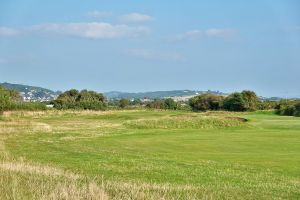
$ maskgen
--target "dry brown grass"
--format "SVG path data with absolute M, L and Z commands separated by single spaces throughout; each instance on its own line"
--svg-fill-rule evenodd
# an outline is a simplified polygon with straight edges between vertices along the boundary
M 119 113 L 123 113 L 142 112 L 146 112 L 146 110 L 112 110 L 102 111 L 84 110 L 48 110 L 44 111 L 6 111 L 2 114 L 5 118 L 16 117 L 29 117 L 38 118 L 44 116 L 57 116 L 72 115 L 76 116 L 89 115 L 107 115 Z
M 109 200 L 108 196 L 104 190 L 96 184 L 92 182 L 80 188 L 73 183 L 65 184 L 58 184 L 57 186 L 51 193 L 41 197 L 41 199 L 50 200 L 86 200 L 84 199 L 93 200 Z
M 92 200 L 122 199 L 131 200 L 131 199 L 142 200 L 151 199 L 149 200 L 179 199 L 200 199 L 198 198 L 208 199 L 209 193 L 205 188 L 184 185 L 182 186 L 176 186 L 168 184 L 152 184 L 132 182 L 108 181 L 104 181 L 103 177 L 91 179 L 87 179 L 84 176 L 64 171 L 60 169 L 42 165 L 25 163 L 25 161 L 15 161 L 13 162 L 2 162 L 0 165 L 0 191 L 2 192 L 0 195 L 0 199 L 40 199 L 44 200 L 48 199 L 57 200 L 83 200 L 87 199 Z
M 35 174 L 47 176 L 60 176 L 65 177 L 71 179 L 78 179 L 79 177 L 80 176 L 73 173 L 69 172 L 56 168 L 50 167 L 45 165 L 33 164 L 28 163 L 21 160 L 19 161 L 11 161 L 13 162 L 4 161 L 0 162 L 0 169 L 4 171 L 18 172 L 23 173 Z

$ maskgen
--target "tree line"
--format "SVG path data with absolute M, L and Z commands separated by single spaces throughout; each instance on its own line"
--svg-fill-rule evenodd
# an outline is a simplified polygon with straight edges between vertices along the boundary
M 194 111 L 220 110 L 235 111 L 254 111 L 258 109 L 260 101 L 255 92 L 246 90 L 240 93 L 238 92 L 233 93 L 227 96 L 227 97 L 209 94 L 204 94 L 197 96 L 194 97 L 189 100 L 189 104 Z
M 135 99 L 131 100 L 123 98 L 124 99 L 115 99 L 108 101 L 108 99 L 101 93 L 89 90 L 81 90 L 81 91 L 74 89 L 68 90 L 58 96 L 58 98 L 50 102 L 41 103 L 37 102 L 23 102 L 20 95 L 17 91 L 6 89 L 0 86 L 0 113 L 7 110 L 46 110 L 46 104 L 52 104 L 54 108 L 59 110 L 66 109 L 91 110 L 103 110 L 115 108 L 124 109 L 129 108 L 144 107 L 150 109 L 181 110 L 190 110 L 198 112 L 211 110 L 214 111 L 221 110 L 242 112 L 247 111 L 264 110 L 275 109 L 277 114 L 295 116 L 300 116 L 300 101 L 293 101 L 289 100 L 283 101 L 261 101 L 258 97 L 255 92 L 247 90 L 240 92 L 235 92 L 227 96 L 216 95 L 207 93 L 196 96 L 189 99 L 188 104 L 181 102 L 176 102 L 173 98 L 160 99 L 156 99 L 152 101 L 146 102 L 141 101 L 141 99 Z

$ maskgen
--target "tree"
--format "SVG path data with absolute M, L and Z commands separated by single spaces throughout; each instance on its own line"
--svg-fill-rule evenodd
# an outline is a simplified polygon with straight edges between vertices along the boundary
M 134 100 L 130 102 L 130 105 L 137 106 L 142 105 L 142 103 L 141 99 L 137 98 L 134 99 Z
M 178 104 L 171 98 L 168 98 L 164 100 L 164 108 L 167 109 L 176 110 L 178 108 Z
M 297 116 L 299 116 L 300 118 L 300 102 L 299 102 L 295 104 L 295 111 L 294 115 Z
M 285 102 L 281 102 L 276 108 L 277 112 L 277 114 L 289 116 L 300 116 L 300 102 L 298 101 L 283 101 Z
M 221 107 L 223 98 L 224 97 L 210 94 L 202 94 L 198 96 L 196 96 L 194 97 L 189 100 L 189 104 L 195 112 L 196 111 L 200 111 L 215 110 L 219 110 Z
M 120 99 L 119 103 L 119 107 L 122 108 L 124 108 L 128 106 L 129 104 L 129 100 L 124 98 Z
M 105 109 L 106 105 L 106 100 L 105 96 L 101 93 L 98 93 L 94 91 L 83 90 L 79 92 L 79 91 L 75 89 L 71 89 L 71 90 L 65 92 L 59 95 L 57 99 L 53 101 L 52 102 L 55 108 L 60 109 L 86 109 L 97 110 L 101 110 Z
M 0 115 L 3 111 L 8 110 L 9 110 L 14 107 L 17 102 L 21 101 L 21 97 L 19 93 L 18 92 L 14 90 L 10 90 L 5 88 L 1 86 L 0 87 Z
M 226 97 L 223 102 L 223 108 L 230 111 L 246 111 L 247 109 L 246 103 L 244 99 L 242 94 L 237 92 L 235 92 Z
M 177 110 L 179 107 L 178 103 L 176 102 L 171 98 L 166 98 L 168 99 L 155 99 L 154 101 L 150 102 L 149 101 L 146 105 L 147 108 L 158 109 L 164 109 Z
M 255 92 L 247 90 L 245 90 L 240 93 L 242 94 L 245 104 L 246 110 L 252 111 L 257 110 L 259 102 L 259 100 Z
M 10 98 L 9 93 L 6 89 L 1 86 L 0 87 L 0 113 L 1 115 L 9 103 L 10 102 Z

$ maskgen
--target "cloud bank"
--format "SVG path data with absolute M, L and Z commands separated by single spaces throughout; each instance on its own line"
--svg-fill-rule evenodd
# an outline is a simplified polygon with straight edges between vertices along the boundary
M 45 24 L 37 25 L 25 28 L 16 29 L 4 27 L 0 27 L 0 36 L 4 37 L 9 36 L 15 36 L 20 34 L 41 33 L 47 33 L 60 35 L 73 36 L 85 38 L 90 39 L 109 39 L 122 38 L 135 37 L 146 34 L 150 32 L 150 28 L 143 26 L 139 26 L 117 25 L 113 25 L 109 23 L 97 22 L 91 22 L 89 23 L 73 23 L 57 24 L 59 23 Z
M 182 34 L 172 37 L 172 40 L 192 40 L 196 40 L 202 38 L 218 38 L 227 39 L 231 38 L 237 34 L 238 32 L 238 30 L 234 29 L 221 29 L 213 28 L 211 29 L 202 30 L 196 29 L 197 30 L 188 31 Z
M 151 16 L 139 13 L 131 13 L 126 15 L 120 16 L 118 17 L 119 21 L 126 23 L 138 23 L 149 22 L 153 20 L 153 17 Z

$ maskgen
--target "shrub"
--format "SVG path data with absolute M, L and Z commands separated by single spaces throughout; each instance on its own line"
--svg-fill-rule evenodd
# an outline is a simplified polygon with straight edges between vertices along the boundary
M 295 111 L 294 115 L 297 116 L 299 116 L 300 118 L 300 102 L 296 104 L 295 105 Z
M 257 110 L 259 104 L 259 100 L 255 92 L 247 90 L 245 90 L 241 92 L 242 96 L 244 100 L 246 110 L 250 111 L 254 111 Z
M 148 102 L 146 105 L 147 108 L 156 109 L 164 109 L 177 110 L 179 108 L 179 104 L 176 102 L 171 98 L 166 98 L 168 99 L 157 99 L 151 102 Z
M 221 96 L 214 95 L 210 94 L 201 94 L 203 95 L 196 96 L 192 98 L 189 100 L 189 104 L 194 111 L 201 111 L 214 110 L 218 110 L 221 108 L 222 104 L 223 97 Z
M 279 104 L 279 102 L 277 101 L 261 101 L 263 102 L 258 102 L 257 107 L 259 110 L 264 110 L 277 109 Z
M 277 114 L 289 116 L 300 116 L 300 102 L 288 101 L 280 103 L 277 107 Z
M 0 113 L 7 110 L 44 110 L 46 109 L 46 105 L 44 103 L 34 102 L 23 102 L 21 101 L 21 97 L 17 91 L 13 90 L 9 90 L 4 88 L 0 86 Z
M 176 109 L 178 109 L 178 105 L 172 98 L 168 98 L 164 100 L 164 109 L 178 110 Z
M 259 106 L 259 100 L 255 92 L 247 90 L 245 90 L 240 93 L 238 92 L 233 93 L 225 98 L 223 102 L 223 107 L 225 110 L 234 111 L 256 111 Z
M 98 93 L 94 91 L 83 90 L 79 92 L 78 90 L 72 89 L 70 90 L 65 92 L 59 95 L 59 97 L 55 100 L 51 102 L 54 106 L 55 108 L 60 109 L 70 109 L 99 110 L 104 110 L 106 107 L 106 99 L 104 95 L 100 93 Z
M 230 111 L 245 111 L 247 110 L 246 103 L 244 99 L 242 94 L 237 92 L 230 95 L 225 98 L 223 104 L 223 108 Z
M 128 106 L 129 104 L 129 100 L 124 98 L 120 99 L 119 103 L 119 107 L 122 108 L 124 108 Z

